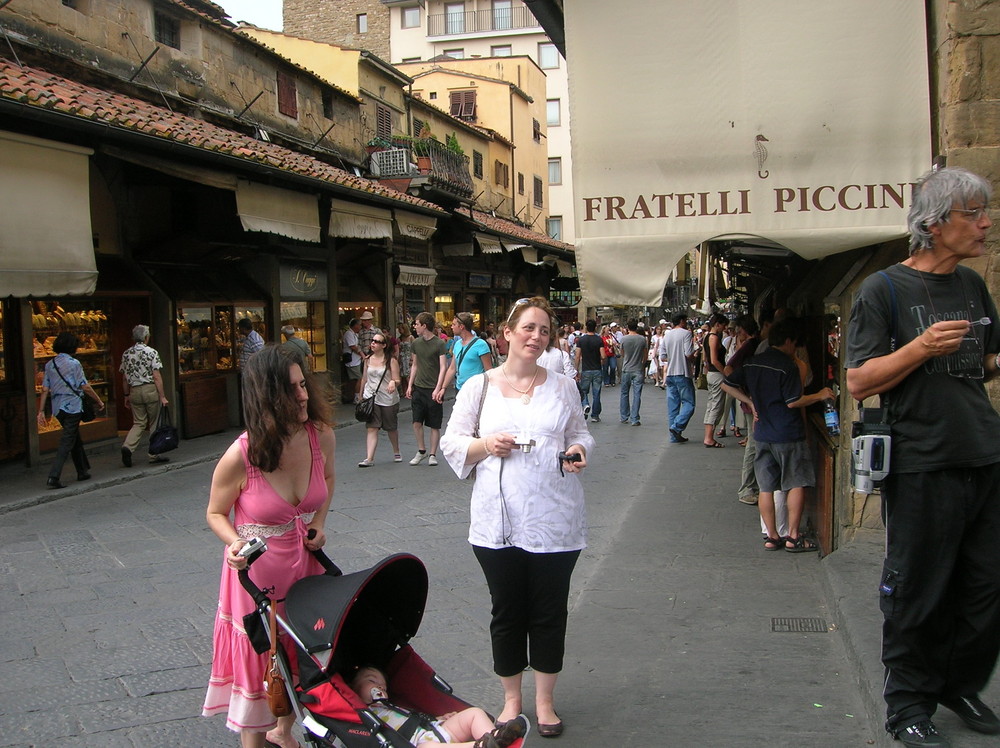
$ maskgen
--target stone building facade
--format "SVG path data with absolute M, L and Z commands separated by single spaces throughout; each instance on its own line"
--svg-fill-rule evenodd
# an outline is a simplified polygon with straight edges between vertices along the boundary
M 380 0 L 283 0 L 283 28 L 285 33 L 322 42 L 331 43 L 368 50 L 385 60 L 390 60 L 389 32 L 389 12 Z M 363 15 L 365 31 L 361 31 L 359 18 Z

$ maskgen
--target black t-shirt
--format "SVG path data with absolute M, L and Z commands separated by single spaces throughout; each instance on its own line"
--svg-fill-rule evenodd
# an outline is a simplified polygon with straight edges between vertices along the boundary
M 882 397 L 888 401 L 888 417 L 893 436 L 890 471 L 900 473 L 913 473 L 952 468 L 974 467 L 1000 462 L 1000 418 L 987 397 L 982 377 L 983 354 L 1000 352 L 1000 317 L 982 278 L 971 269 L 959 265 L 953 274 L 922 273 L 899 263 L 886 270 L 895 290 L 897 315 L 897 350 L 910 342 L 936 321 L 966 319 L 975 321 L 957 353 L 930 359 Z M 890 287 L 884 276 L 877 272 L 864 280 L 852 308 L 844 368 L 858 368 L 867 360 L 890 354 Z M 982 317 L 989 317 L 990 325 L 978 322 Z
M 603 344 L 603 340 L 599 335 L 593 334 L 583 334 L 578 337 L 576 343 L 577 348 L 581 351 L 581 371 L 601 370 L 601 359 L 600 355 Z

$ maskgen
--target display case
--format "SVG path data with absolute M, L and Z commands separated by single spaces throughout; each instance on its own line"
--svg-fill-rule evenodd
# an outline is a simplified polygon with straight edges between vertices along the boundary
M 114 393 L 115 379 L 109 348 L 109 324 L 105 310 L 110 307 L 108 299 L 91 298 L 57 301 L 31 301 L 36 395 L 41 396 L 45 365 L 56 355 L 51 346 L 61 332 L 70 331 L 78 338 L 79 344 L 75 357 L 81 364 L 89 384 L 107 405 L 107 410 L 99 413 L 94 421 L 80 424 L 81 439 L 86 442 L 117 436 Z M 46 406 L 47 419 L 44 425 L 38 427 L 40 451 L 50 451 L 57 447 L 61 430 L 59 422 L 50 414 L 50 399 Z
M 253 321 L 255 329 L 266 339 L 266 328 L 263 322 L 263 306 L 195 304 L 179 304 L 177 309 L 176 328 L 178 371 L 181 376 L 203 374 L 209 372 L 235 371 L 239 358 L 239 347 L 241 343 L 236 328 L 239 318 L 248 317 Z
M 326 328 L 326 302 L 318 301 L 300 301 L 288 302 L 284 301 L 280 303 L 281 326 L 292 325 L 296 331 L 296 335 L 308 343 L 314 359 L 313 371 L 318 372 L 328 371 Z

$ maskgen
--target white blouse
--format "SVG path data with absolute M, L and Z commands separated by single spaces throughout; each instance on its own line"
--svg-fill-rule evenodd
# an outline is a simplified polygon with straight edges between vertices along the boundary
M 596 442 L 587 429 L 575 381 L 562 376 L 548 376 L 545 382 L 535 387 L 530 404 L 524 405 L 519 398 L 506 398 L 491 380 L 483 406 L 479 431 L 482 436 L 500 431 L 513 434 L 519 442 L 533 439 L 535 444 L 530 453 L 515 451 L 506 458 L 488 456 L 475 465 L 464 464 L 473 435 L 485 374 L 469 378 L 458 395 L 447 428 L 441 439 L 442 453 L 458 476 L 465 479 L 476 466 L 476 478 L 472 493 L 469 541 L 473 545 L 493 549 L 514 546 L 530 552 L 541 553 L 580 550 L 585 547 L 587 534 L 583 488 L 578 474 L 559 471 L 558 454 L 574 444 L 582 445 L 590 462 Z

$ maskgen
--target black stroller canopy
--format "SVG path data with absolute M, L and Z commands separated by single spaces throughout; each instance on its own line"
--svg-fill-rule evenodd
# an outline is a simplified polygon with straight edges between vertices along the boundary
M 345 673 L 365 664 L 384 665 L 399 646 L 405 645 L 418 630 L 426 604 L 428 581 L 426 569 L 418 558 L 409 554 L 397 554 L 386 558 L 369 569 L 340 576 L 319 575 L 303 578 L 291 586 L 286 597 L 286 615 L 292 629 L 311 655 L 333 649 L 333 659 L 326 671 Z

